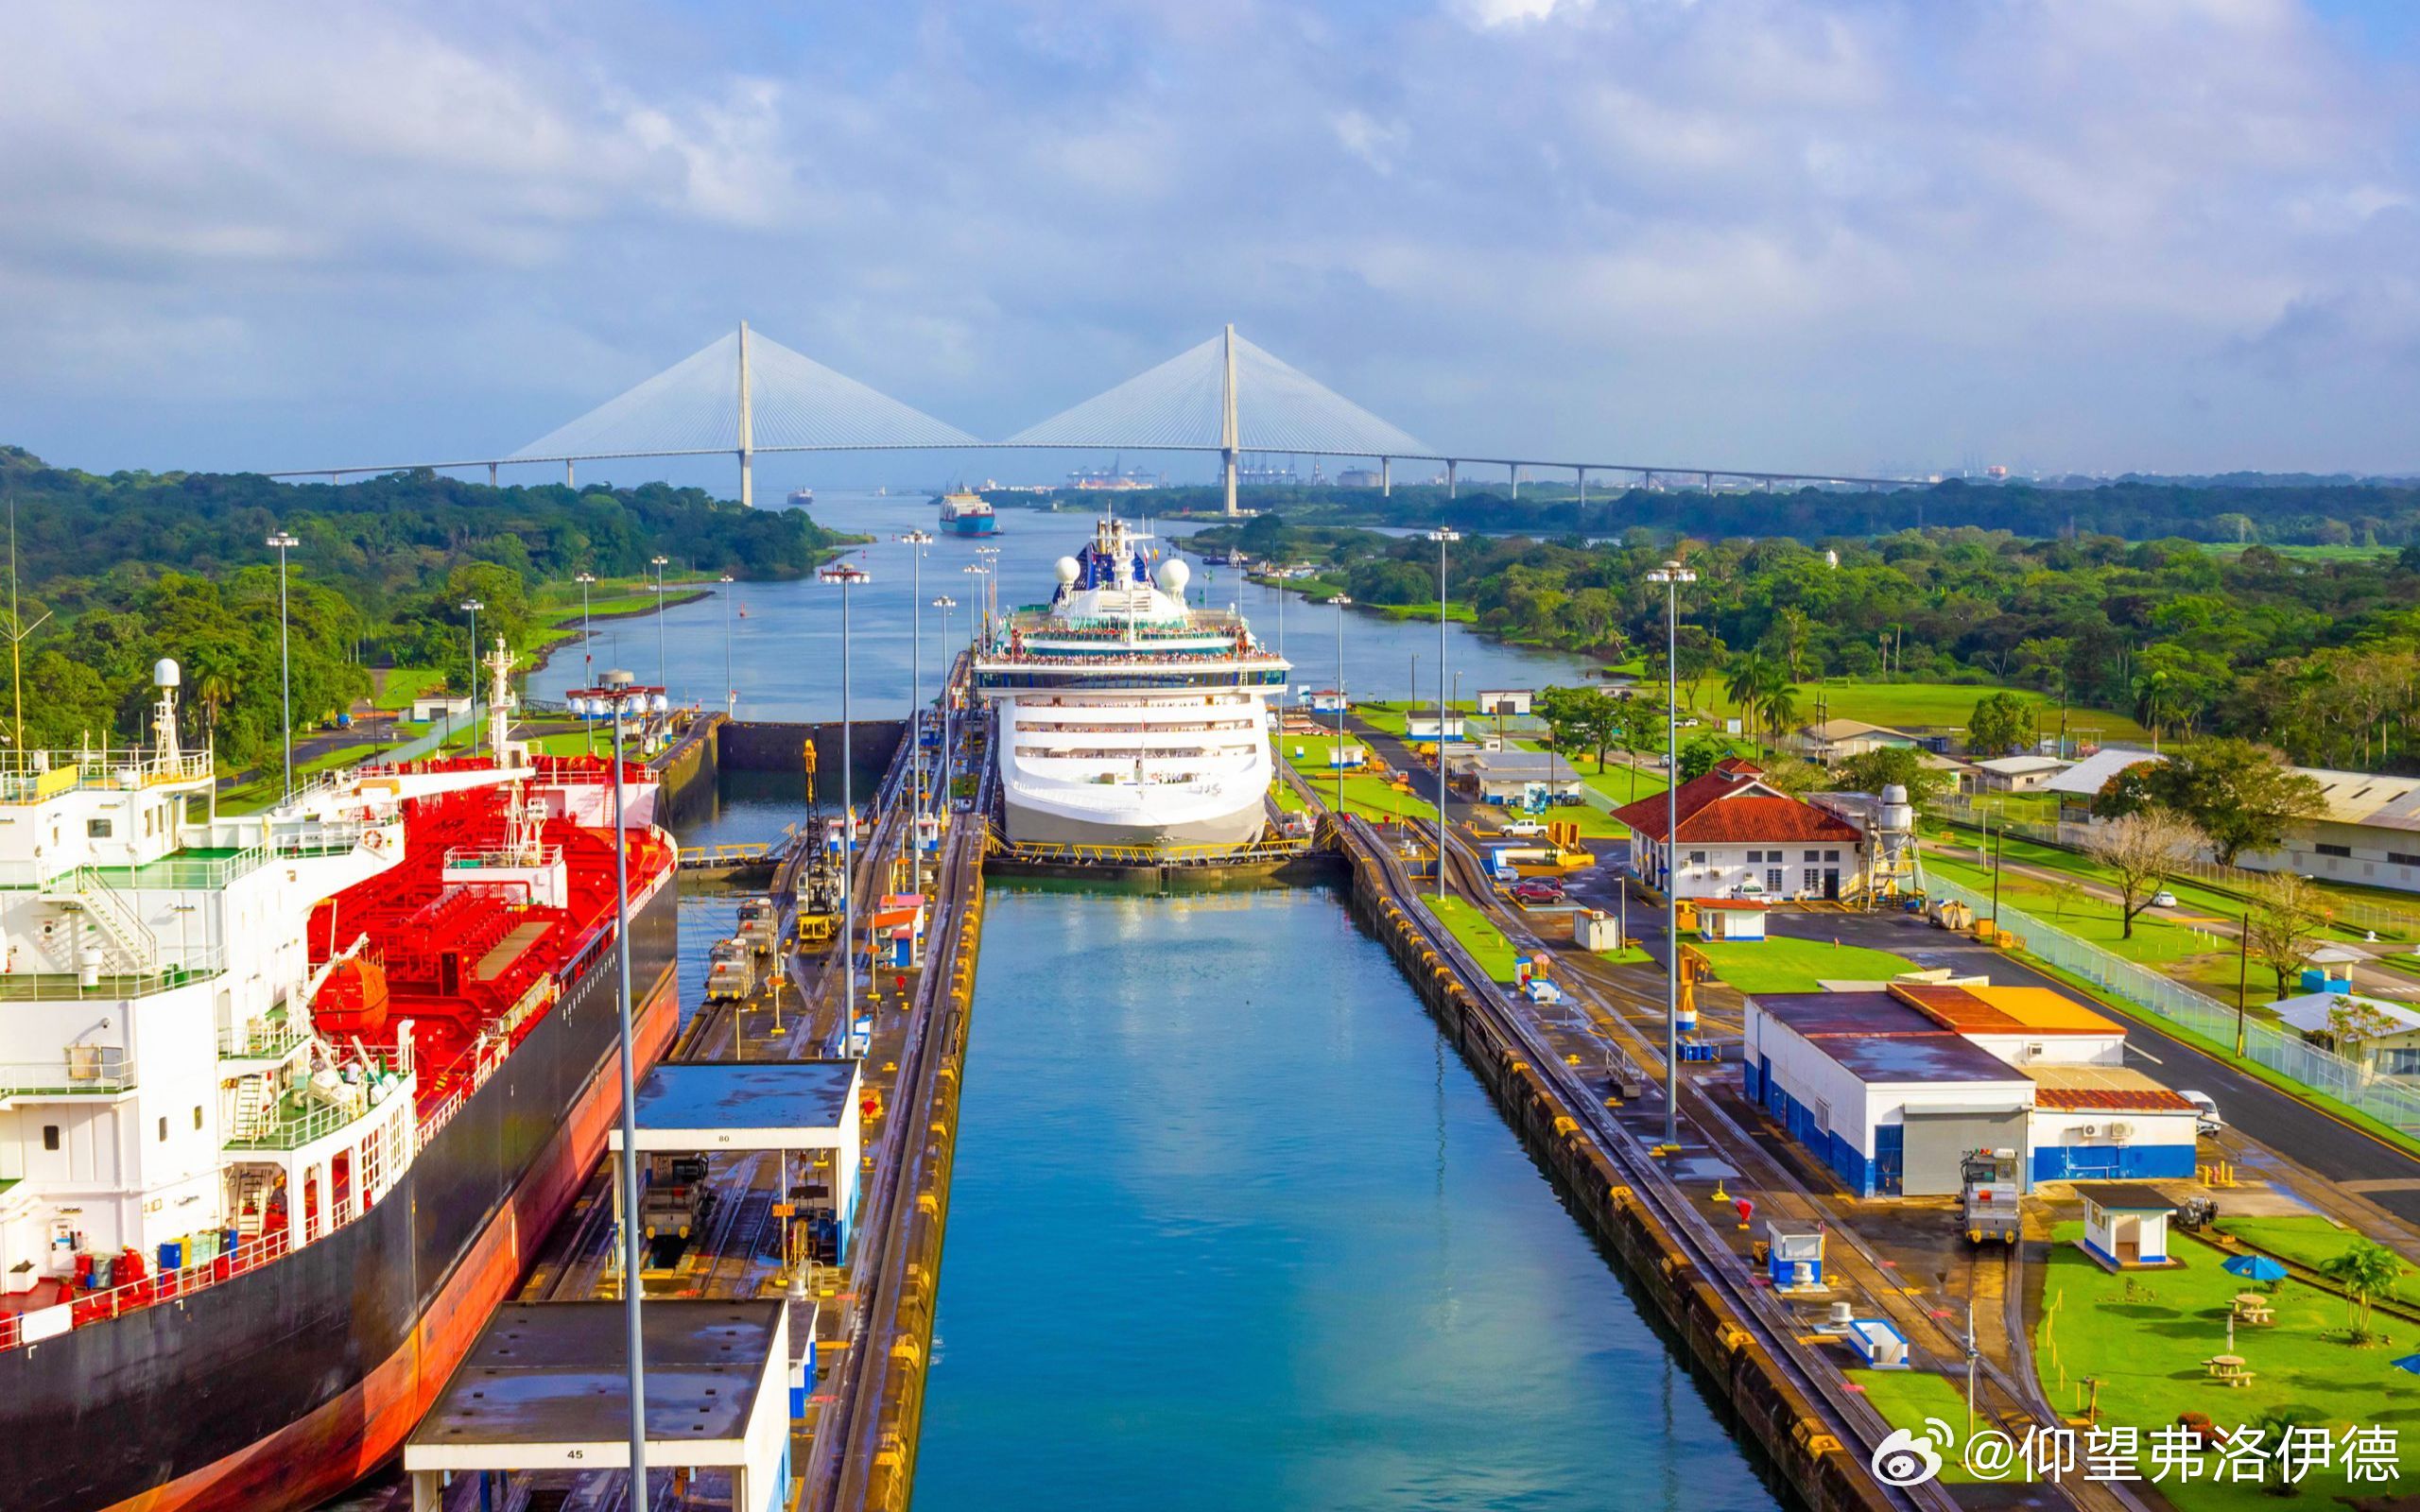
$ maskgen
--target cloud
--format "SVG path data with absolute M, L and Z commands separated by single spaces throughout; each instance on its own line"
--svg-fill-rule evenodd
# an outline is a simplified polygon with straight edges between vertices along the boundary
M 0 48 L 34 62 L 0 99 L 0 397 L 32 445 L 100 466 L 505 451 L 750 317 L 769 335 L 969 428 L 1006 433 L 1237 321 L 1256 341 L 1416 433 L 1474 451 L 1837 469 L 1966 455 L 2077 467 L 2420 466 L 2399 414 L 2420 400 L 2420 222 L 2411 70 L 2286 0 L 2049 0 L 1981 8 L 1735 0 L 1447 0 L 1426 10 L 1340 0 L 926 3 L 814 14 L 662 15 L 621 0 L 559 9 L 26 4 L 0 12 Z

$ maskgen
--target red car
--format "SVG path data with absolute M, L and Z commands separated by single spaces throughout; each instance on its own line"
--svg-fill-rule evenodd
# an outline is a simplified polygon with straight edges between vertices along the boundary
M 1555 903 L 1564 901 L 1565 893 L 1561 884 L 1543 879 L 1528 879 L 1514 885 L 1509 889 L 1509 895 L 1516 902 L 1529 905 Z

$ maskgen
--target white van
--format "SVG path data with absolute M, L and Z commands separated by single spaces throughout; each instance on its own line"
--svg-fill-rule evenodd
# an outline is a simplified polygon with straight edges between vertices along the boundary
M 2224 1121 L 2215 1102 L 2208 1094 L 2197 1091 L 2180 1090 L 2178 1094 L 2193 1106 L 2197 1112 L 2197 1134 L 2203 1137 L 2215 1137 L 2225 1127 Z

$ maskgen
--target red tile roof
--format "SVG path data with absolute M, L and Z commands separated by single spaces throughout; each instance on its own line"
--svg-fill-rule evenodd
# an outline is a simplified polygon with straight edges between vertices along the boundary
M 1678 810 L 1678 837 L 1682 842 L 1719 843 L 1796 842 L 1839 844 L 1858 842 L 1859 832 L 1834 815 L 1763 785 L 1761 768 L 1739 758 L 1728 758 L 1704 774 L 1681 785 L 1669 798 L 1669 806 Z M 1668 814 L 1668 797 L 1660 795 L 1616 808 L 1612 816 L 1649 840 L 1663 840 Z

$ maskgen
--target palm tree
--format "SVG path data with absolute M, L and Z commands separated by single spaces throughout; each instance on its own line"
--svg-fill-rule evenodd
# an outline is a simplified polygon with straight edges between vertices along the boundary
M 1796 689 L 1785 667 L 1774 666 L 1772 677 L 1760 694 L 1760 706 L 1768 730 L 1778 735 L 1794 718 L 1798 711 Z
M 1751 739 L 1755 735 L 1757 713 L 1763 693 L 1771 682 L 1771 665 L 1759 652 L 1751 649 L 1736 657 L 1725 666 L 1723 695 L 1739 712 Z
M 2361 1240 L 2317 1266 L 2318 1272 L 2343 1288 L 2353 1310 L 2352 1343 L 2367 1343 L 2373 1304 L 2379 1295 L 2391 1293 L 2405 1268 L 2394 1252 L 2372 1241 Z
M 1781 635 L 1784 662 L 1792 682 L 1806 679 L 1808 646 L 1809 619 L 1805 610 L 1795 605 L 1782 608 L 1776 618 L 1776 627 Z
M 220 714 L 233 697 L 233 679 L 221 671 L 206 671 L 197 680 L 195 696 L 202 711 L 206 726 L 215 746 L 216 727 Z

